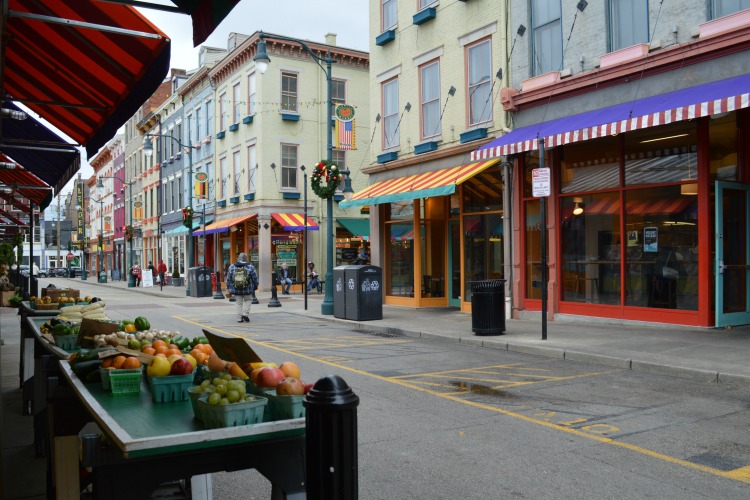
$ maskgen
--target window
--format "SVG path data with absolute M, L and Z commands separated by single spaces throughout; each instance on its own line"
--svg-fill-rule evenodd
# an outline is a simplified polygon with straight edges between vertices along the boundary
M 282 189 L 297 189 L 297 157 L 298 153 L 296 145 L 282 145 L 281 160 Z
M 231 181 L 233 186 L 233 191 L 234 195 L 239 195 L 239 183 L 240 163 L 241 165 L 240 156 L 241 154 L 239 150 L 233 152 L 232 171 L 232 177 Z
M 298 75 L 294 73 L 282 72 L 282 80 L 281 105 L 282 111 L 297 111 L 297 95 Z
M 382 12 L 381 17 L 382 27 L 382 31 L 388 30 L 394 27 L 397 23 L 397 0 L 382 0 Z
M 750 8 L 750 0 L 713 0 L 714 8 L 714 18 L 721 17 L 743 10 Z
M 641 43 L 647 43 L 649 38 L 648 29 L 648 0 L 610 0 L 610 10 L 611 50 L 614 51 Z
M 193 123 L 193 115 L 191 114 L 187 116 L 188 124 L 188 140 L 190 145 L 191 145 L 195 142 L 194 139 L 194 133 L 195 125 L 191 126 L 190 124 Z
M 437 2 L 437 0 L 419 0 L 419 10 L 421 10 Z
M 240 83 L 238 83 L 233 86 L 233 110 L 232 123 L 238 123 L 240 118 L 241 95 L 240 94 Z
M 211 102 L 207 100 L 206 105 L 206 136 L 210 135 L 210 130 L 212 130 L 212 126 L 213 126 L 212 122 L 213 118 L 213 113 L 211 109 Z
M 226 93 L 222 93 L 219 98 L 219 130 L 223 132 L 226 128 Z
M 247 147 L 248 151 L 248 192 L 255 192 L 256 188 L 256 177 L 255 177 L 257 168 L 256 147 L 255 145 L 251 145 Z
M 174 211 L 176 208 L 176 202 L 175 197 L 177 186 L 175 179 L 171 180 L 170 202 L 170 211 Z
M 469 125 L 473 125 L 491 120 L 492 116 L 492 112 L 491 83 L 492 79 L 491 50 L 490 40 L 486 39 L 467 48 L 468 82 L 468 89 Z
M 344 150 L 340 150 L 334 149 L 332 152 L 332 162 L 337 166 L 339 170 L 345 169 L 346 163 L 346 155 Z
M 560 0 L 532 0 L 532 11 L 533 47 L 532 54 L 533 60 L 532 64 L 534 75 L 560 70 L 562 63 L 562 36 Z
M 180 209 L 185 206 L 184 203 L 183 196 L 184 198 L 184 186 L 182 183 L 182 177 L 178 177 L 176 180 L 177 187 L 178 191 L 178 204 L 179 202 L 178 208 Z
M 199 107 L 194 109 L 195 117 L 195 127 L 194 125 L 196 142 L 200 141 L 201 135 L 201 112 L 200 114 L 201 108 Z
M 247 110 L 249 115 L 255 114 L 256 110 L 256 102 L 255 104 L 256 96 L 256 77 L 255 73 L 251 73 L 248 77 L 248 106 Z
M 164 213 L 168 213 L 171 209 L 170 204 L 170 185 L 168 180 L 164 185 L 164 191 L 163 189 L 164 197 Z
M 384 150 L 399 146 L 400 143 L 398 133 L 398 110 L 399 106 L 398 83 L 397 78 L 383 84 L 383 96 L 382 100 L 383 112 L 383 148 Z
M 331 96 L 334 107 L 338 105 L 346 103 L 346 81 L 342 80 L 332 80 L 332 91 Z
M 219 161 L 220 163 L 219 168 L 219 172 L 220 176 L 217 183 L 218 189 L 218 199 L 224 199 L 224 193 L 225 185 L 227 181 L 226 174 L 227 165 L 226 164 L 226 157 L 222 157 Z
M 440 69 L 439 60 L 420 67 L 421 109 L 422 138 L 428 138 L 440 135 L 441 131 L 440 102 Z

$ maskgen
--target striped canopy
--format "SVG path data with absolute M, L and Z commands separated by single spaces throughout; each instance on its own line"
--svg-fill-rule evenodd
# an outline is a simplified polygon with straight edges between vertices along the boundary
M 299 231 L 305 229 L 305 218 L 303 214 L 298 214 L 294 213 L 290 214 L 282 213 L 273 213 L 272 216 L 286 231 Z M 319 226 L 312 220 L 308 216 L 307 221 L 307 230 L 318 230 Z
M 343 208 L 406 201 L 428 197 L 449 195 L 455 192 L 456 186 L 477 175 L 500 161 L 500 158 L 458 166 L 381 181 L 374 184 L 354 195 L 351 201 L 343 201 L 338 205 Z

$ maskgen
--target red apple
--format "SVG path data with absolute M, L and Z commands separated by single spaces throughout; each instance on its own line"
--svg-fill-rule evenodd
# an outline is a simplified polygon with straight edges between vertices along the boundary
M 275 388 L 281 380 L 285 378 L 284 373 L 279 369 L 275 367 L 264 367 L 257 375 L 256 382 L 260 387 Z
M 172 364 L 170 372 L 171 375 L 184 375 L 189 374 L 193 372 L 193 367 L 189 360 L 185 358 L 180 358 L 175 360 Z
M 286 377 L 278 383 L 276 389 L 277 395 L 304 395 L 304 385 L 299 379 L 291 377 Z
M 314 383 L 306 383 L 308 384 L 304 384 L 304 394 L 308 394 L 313 387 L 314 385 Z

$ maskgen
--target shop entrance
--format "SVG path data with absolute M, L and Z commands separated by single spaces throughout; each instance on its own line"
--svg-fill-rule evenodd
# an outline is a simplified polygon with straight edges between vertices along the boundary
M 716 259 L 715 263 L 716 289 L 716 327 L 750 324 L 750 303 L 748 293 L 750 286 L 750 246 L 748 239 L 750 232 L 748 225 L 750 221 L 750 186 L 727 182 L 716 181 Z
M 448 274 L 449 278 L 448 283 L 448 305 L 451 307 L 460 307 L 461 283 L 461 269 L 460 246 L 461 242 L 460 223 L 456 219 L 448 222 L 449 239 L 448 242 Z

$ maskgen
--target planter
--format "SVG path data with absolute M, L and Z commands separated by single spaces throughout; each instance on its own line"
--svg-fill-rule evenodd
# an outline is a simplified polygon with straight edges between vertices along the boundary
M 180 277 L 181 278 L 176 278 L 172 277 L 171 280 L 171 284 L 174 286 L 184 286 L 184 278 Z

